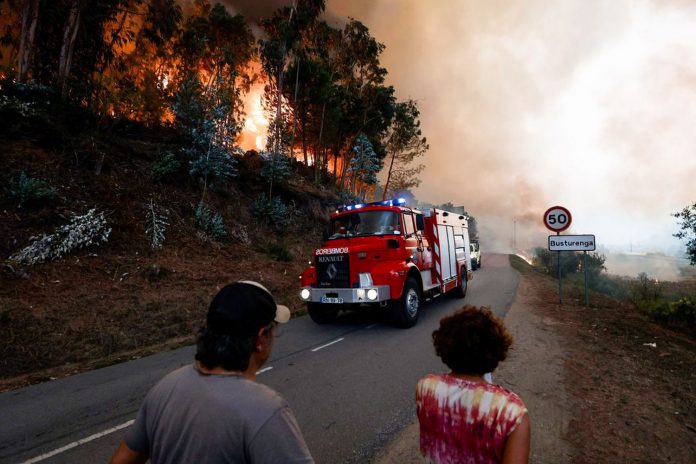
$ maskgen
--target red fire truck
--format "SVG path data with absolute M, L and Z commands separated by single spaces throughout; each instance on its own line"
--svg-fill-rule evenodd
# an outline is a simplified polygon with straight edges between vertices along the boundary
M 468 281 L 472 279 L 468 226 L 468 218 L 464 215 L 433 208 L 422 211 L 405 206 L 405 199 L 394 199 L 378 202 L 340 207 L 331 217 L 324 238 L 324 245 L 314 251 L 313 263 L 301 274 L 300 298 L 307 304 L 308 312 L 313 321 L 320 324 L 332 321 L 342 309 L 372 308 L 383 311 L 397 326 L 410 327 L 416 324 L 424 298 L 446 293 L 462 298 L 466 295 Z

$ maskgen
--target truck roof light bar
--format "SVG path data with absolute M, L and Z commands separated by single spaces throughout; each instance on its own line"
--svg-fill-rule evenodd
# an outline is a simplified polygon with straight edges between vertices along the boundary
M 352 205 L 344 205 L 337 208 L 337 212 L 349 211 L 362 208 L 366 206 L 402 206 L 406 204 L 406 200 L 402 197 L 385 200 L 362 204 L 363 203 Z

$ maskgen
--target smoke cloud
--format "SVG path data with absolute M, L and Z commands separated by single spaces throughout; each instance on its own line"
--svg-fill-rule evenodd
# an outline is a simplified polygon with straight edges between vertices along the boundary
M 377 39 L 387 46 L 382 58 L 400 99 L 413 98 L 419 102 L 423 128 L 431 146 L 416 197 L 425 202 L 463 204 L 479 221 L 482 243 L 489 248 L 507 250 L 515 237 L 518 247 L 545 246 L 548 233 L 541 223 L 543 212 L 552 205 L 565 205 L 573 214 L 573 227 L 565 233 L 594 234 L 606 251 L 618 251 L 682 253 L 684 245 L 671 236 L 678 228 L 671 214 L 696 201 L 696 28 L 696 5 L 688 1 L 580 0 L 549 2 L 541 0 L 511 0 L 426 2 L 413 0 L 360 2 L 329 0 L 328 9 L 334 16 L 354 16 L 365 23 Z
M 696 201 L 696 28 L 696 4 L 686 0 L 568 0 L 560 3 L 541 0 L 451 0 L 431 3 L 420 0 L 327 0 L 326 20 L 339 27 L 348 16 L 360 19 L 386 48 L 381 60 L 400 99 L 414 98 L 419 103 L 423 130 L 430 144 L 420 187 L 414 191 L 420 202 L 463 204 L 478 220 L 483 249 L 505 251 L 545 246 L 548 232 L 542 225 L 542 214 L 549 206 L 564 205 L 573 213 L 573 227 L 564 233 L 595 234 L 602 252 L 661 252 L 681 256 L 685 246 L 671 235 L 679 228 L 671 214 Z M 227 5 L 254 21 L 291 1 L 226 0 Z

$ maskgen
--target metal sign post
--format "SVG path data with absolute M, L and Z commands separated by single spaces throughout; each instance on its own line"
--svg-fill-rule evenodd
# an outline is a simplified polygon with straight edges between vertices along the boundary
M 559 304 L 562 305 L 563 303 L 563 295 L 562 282 L 561 261 L 561 252 L 557 250 L 557 266 L 558 270 L 559 292 Z M 556 234 L 560 236 L 560 232 Z
M 587 251 L 583 251 L 583 255 L 584 261 L 583 265 L 584 273 L 584 290 L 585 302 L 585 306 L 589 306 L 588 289 L 588 281 L 587 260 Z
M 560 282 L 560 255 L 561 251 L 583 251 L 584 255 L 583 257 L 584 279 L 585 305 L 589 306 L 588 285 L 587 256 L 587 251 L 594 251 L 596 248 L 596 240 L 594 235 L 562 235 L 558 234 L 555 236 L 552 235 L 548 236 L 548 246 L 550 251 L 557 251 L 559 258 L 559 288 L 562 288 Z M 562 289 L 559 291 L 561 295 L 561 305 L 562 303 Z
M 544 214 L 543 220 L 546 227 L 550 230 L 556 232 L 558 236 L 563 231 L 570 227 L 572 220 L 572 216 L 570 212 L 567 208 L 560 206 L 553 206 L 547 210 Z M 558 276 L 559 284 L 559 304 L 563 305 L 562 279 L 560 249 L 559 249 L 557 257 Z

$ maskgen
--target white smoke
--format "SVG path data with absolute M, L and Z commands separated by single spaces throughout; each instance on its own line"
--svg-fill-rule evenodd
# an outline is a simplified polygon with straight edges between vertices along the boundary
M 570 209 L 575 219 L 569 233 L 592 234 L 610 252 L 626 251 L 683 253 L 684 245 L 672 236 L 678 227 L 671 214 L 696 201 L 696 30 L 696 4 L 685 1 L 612 0 L 569 0 L 557 3 L 538 0 L 458 0 L 438 2 L 376 0 L 368 10 L 347 1 L 328 1 L 328 9 L 336 16 L 352 16 L 362 20 L 387 47 L 382 58 L 399 97 L 419 100 L 423 127 L 431 147 L 416 197 L 426 202 L 464 204 L 479 220 L 483 244 L 500 250 L 511 246 L 514 220 L 520 239 L 543 247 L 548 233 L 540 223 L 545 209 L 558 203 Z

